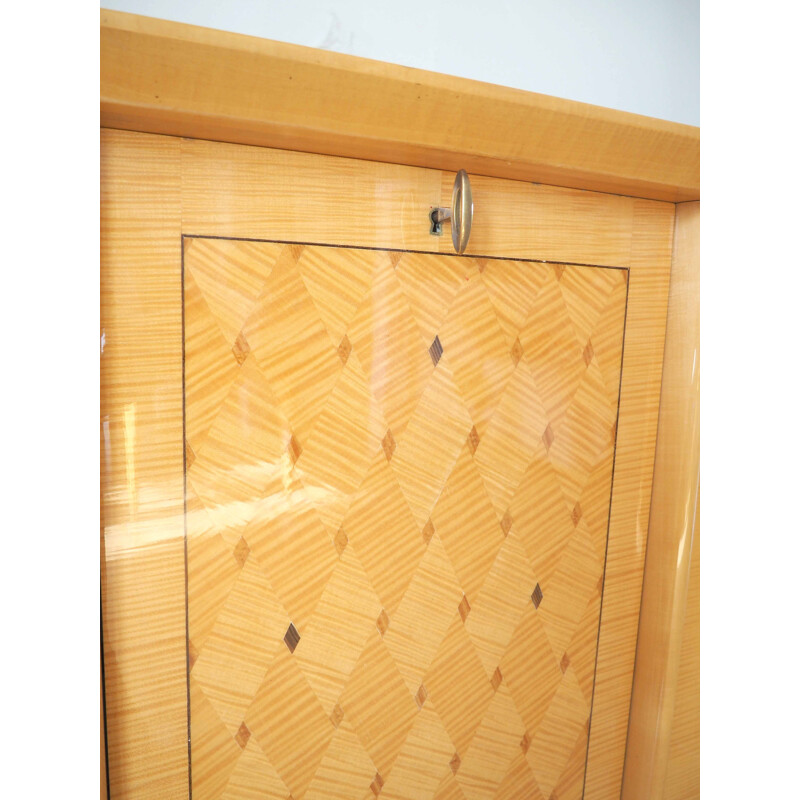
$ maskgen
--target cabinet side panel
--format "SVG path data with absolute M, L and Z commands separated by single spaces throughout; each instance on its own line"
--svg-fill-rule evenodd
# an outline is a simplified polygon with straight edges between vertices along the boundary
M 623 798 L 629 800 L 645 796 L 661 800 L 669 756 L 689 580 L 699 463 L 699 203 L 678 205 L 677 209 L 658 434 L 647 552 L 641 608 L 625 770 Z
M 698 800 L 700 796 L 700 533 L 699 500 L 693 536 L 688 592 L 676 691 L 675 706 L 663 798 L 667 800 Z

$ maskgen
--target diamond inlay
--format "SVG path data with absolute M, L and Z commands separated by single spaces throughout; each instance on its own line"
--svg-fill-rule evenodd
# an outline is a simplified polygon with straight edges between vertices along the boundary
M 346 334 L 342 339 L 338 347 L 337 351 L 343 365 L 346 365 L 348 359 L 352 350 L 352 346 Z
M 495 671 L 492 677 L 491 682 L 492 688 L 496 691 L 502 683 L 503 677 L 499 667 Z
M 396 448 L 396 443 L 392 434 L 391 430 L 387 430 L 386 434 L 382 441 L 382 446 L 386 455 L 387 461 L 391 461 L 392 456 Z
M 542 440 L 547 450 L 549 451 L 553 443 L 554 439 L 554 435 L 552 429 L 552 427 L 548 424 L 542 436 Z
M 244 538 L 241 536 L 234 550 L 234 556 L 239 565 L 243 566 L 250 552 L 250 550 Z
M 300 636 L 293 623 L 290 624 L 284 636 L 284 642 L 292 654 L 295 650 L 300 640 Z
M 477 429 L 473 426 L 471 430 L 468 438 L 468 442 L 471 452 L 474 456 L 480 442 L 480 438 L 478 434 Z
M 192 760 L 195 797 L 325 800 L 412 800 L 509 800 L 580 796 L 594 678 L 626 301 L 625 275 L 616 270 L 339 247 L 193 239 L 186 245 L 184 286 L 187 557 Z
M 236 741 L 242 749 L 244 749 L 250 737 L 250 732 L 245 723 L 243 721 L 235 737 Z
M 384 636 L 389 626 L 389 618 L 384 609 L 382 609 L 378 617 L 376 625 L 382 637 Z
M 292 435 L 289 441 L 288 451 L 293 464 L 296 463 L 303 451 L 302 447 L 294 435 Z
M 191 466 L 195 459 L 195 454 L 188 441 L 185 441 L 185 461 L 187 471 Z
M 199 655 L 199 653 L 190 639 L 188 642 L 188 657 L 189 671 L 191 671 Z
M 583 359 L 587 366 L 589 365 L 592 360 L 594 356 L 594 352 L 591 341 L 588 341 L 585 348 L 583 352 Z
M 469 613 L 470 609 L 470 604 L 465 594 L 458 608 L 461 619 L 465 621 Z
M 511 350 L 511 356 L 515 367 L 517 366 L 523 354 L 522 346 L 518 337 L 515 340 Z
M 431 357 L 432 361 L 435 367 L 437 365 L 443 353 L 443 349 L 440 341 L 438 335 L 437 335 L 432 343 L 429 348 L 429 353 Z
M 342 527 L 340 528 L 335 537 L 334 542 L 337 552 L 341 556 L 348 543 L 348 538 Z
M 249 354 L 250 349 L 246 339 L 242 333 L 240 333 L 237 338 L 233 346 L 232 350 L 238 364 L 241 366 Z

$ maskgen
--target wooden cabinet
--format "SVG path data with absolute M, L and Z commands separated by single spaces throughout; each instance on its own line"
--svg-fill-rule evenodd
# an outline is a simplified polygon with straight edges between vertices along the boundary
M 619 796 L 624 763 L 657 429 L 675 210 L 669 202 L 474 175 L 475 218 L 466 255 L 452 255 L 449 237 L 431 236 L 428 212 L 450 194 L 452 171 L 130 131 L 102 130 L 102 570 L 106 709 L 111 797 L 596 798 Z

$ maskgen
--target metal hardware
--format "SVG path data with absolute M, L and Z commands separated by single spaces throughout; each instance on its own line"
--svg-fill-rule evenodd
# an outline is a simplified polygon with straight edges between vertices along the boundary
M 461 254 L 465 251 L 470 236 L 473 213 L 473 202 L 470 183 L 467 173 L 460 169 L 455 178 L 452 195 L 451 208 L 435 208 L 430 212 L 431 228 L 431 235 L 442 235 L 442 224 L 450 219 L 452 240 L 456 253 Z

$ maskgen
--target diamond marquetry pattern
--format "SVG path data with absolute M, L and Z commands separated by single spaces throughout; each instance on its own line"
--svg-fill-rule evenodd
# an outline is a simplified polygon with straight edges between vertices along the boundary
M 622 270 L 368 250 L 187 238 L 184 265 L 186 465 L 192 785 L 195 800 L 261 797 L 300 800 L 571 798 L 581 797 L 595 669 L 627 283 Z

